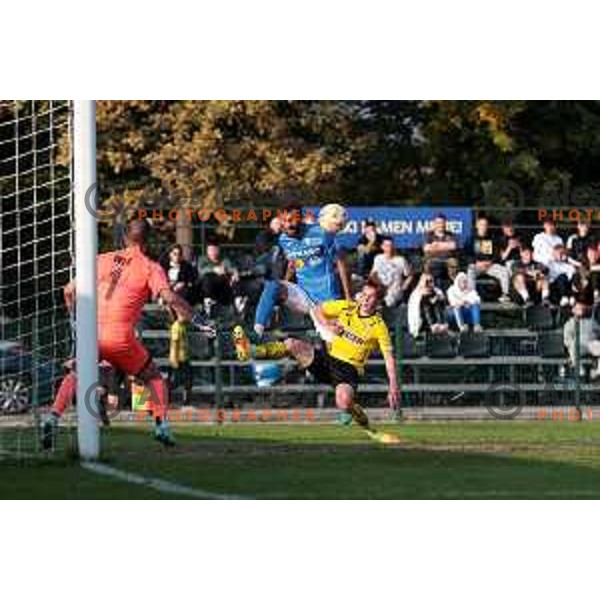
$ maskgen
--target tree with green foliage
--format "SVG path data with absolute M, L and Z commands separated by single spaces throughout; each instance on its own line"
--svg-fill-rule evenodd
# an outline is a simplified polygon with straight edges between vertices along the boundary
M 254 201 L 262 204 L 272 197 L 285 198 L 292 189 L 304 201 L 315 201 L 331 197 L 336 191 L 343 167 L 352 162 L 359 139 L 353 133 L 354 121 L 346 103 L 341 102 L 291 101 L 99 101 L 97 107 L 98 153 L 98 176 L 104 202 L 124 201 L 126 206 L 134 206 L 144 194 L 165 192 L 180 205 L 210 209 Z M 178 229 L 179 241 L 189 241 L 189 224 L 182 223 Z
M 505 184 L 531 207 L 535 200 L 568 206 L 598 192 L 598 159 L 600 155 L 600 101 L 452 101 L 99 101 L 97 107 L 98 149 L 98 174 L 103 200 L 121 199 L 133 206 L 147 190 L 175 193 L 199 207 L 214 208 L 245 204 L 277 204 L 286 200 L 292 191 L 307 204 L 337 199 L 348 204 L 410 203 L 480 205 L 502 204 Z

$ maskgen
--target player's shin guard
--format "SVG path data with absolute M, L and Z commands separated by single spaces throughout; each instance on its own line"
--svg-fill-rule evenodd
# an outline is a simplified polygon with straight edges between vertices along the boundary
M 264 331 L 270 320 L 275 306 L 279 297 L 280 289 L 281 284 L 278 281 L 270 280 L 266 282 L 263 290 L 256 310 L 255 321 L 255 330 L 257 325 L 261 331 Z

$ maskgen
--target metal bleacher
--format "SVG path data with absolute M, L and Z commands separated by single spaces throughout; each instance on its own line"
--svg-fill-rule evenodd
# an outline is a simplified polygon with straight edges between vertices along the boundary
M 562 317 L 558 310 L 545 307 L 527 309 L 514 305 L 493 304 L 482 304 L 483 335 L 461 335 L 454 331 L 445 337 L 424 336 L 414 339 L 408 334 L 403 310 L 386 316 L 393 332 L 403 406 L 476 406 L 516 402 L 535 405 L 594 403 L 600 389 L 588 380 L 581 370 L 589 369 L 589 361 L 583 356 L 578 370 L 570 368 L 562 341 Z M 206 405 L 227 406 L 259 401 L 271 404 L 291 402 L 322 407 L 332 404 L 332 388 L 313 383 L 309 375 L 297 370 L 291 360 L 281 360 L 285 378 L 273 387 L 257 388 L 249 366 L 238 362 L 234 358 L 229 332 L 232 321 L 231 314 L 220 318 L 221 330 L 218 343 L 210 342 L 194 334 L 190 333 L 191 365 L 193 377 L 192 402 Z M 159 307 L 150 305 L 145 312 L 146 317 L 140 334 L 163 370 L 168 371 L 168 332 L 164 315 Z M 363 402 L 370 406 L 384 406 L 388 388 L 383 359 L 376 357 L 368 362 L 363 384 L 358 388 Z M 280 332 L 310 338 L 315 336 L 304 324 L 297 324 L 294 328 Z M 177 399 L 176 388 L 172 398 Z

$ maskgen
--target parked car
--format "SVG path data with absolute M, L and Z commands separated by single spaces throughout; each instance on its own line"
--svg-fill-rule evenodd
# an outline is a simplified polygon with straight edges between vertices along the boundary
M 33 401 L 33 383 L 37 379 L 38 386 L 38 404 L 45 404 L 52 401 L 55 377 L 60 371 L 54 361 L 45 357 L 39 357 L 36 370 L 33 354 L 17 341 L 0 340 L 0 414 L 15 414 L 24 413 L 32 409 Z M 37 378 L 33 376 L 37 373 Z

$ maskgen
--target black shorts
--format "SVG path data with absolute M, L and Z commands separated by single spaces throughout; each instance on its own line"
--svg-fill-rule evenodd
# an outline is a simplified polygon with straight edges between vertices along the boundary
M 314 352 L 314 358 L 307 369 L 316 379 L 319 383 L 330 384 L 335 387 L 339 384 L 347 384 L 356 390 L 358 386 L 359 376 L 357 369 L 351 364 L 331 356 L 322 348 L 316 348 Z

